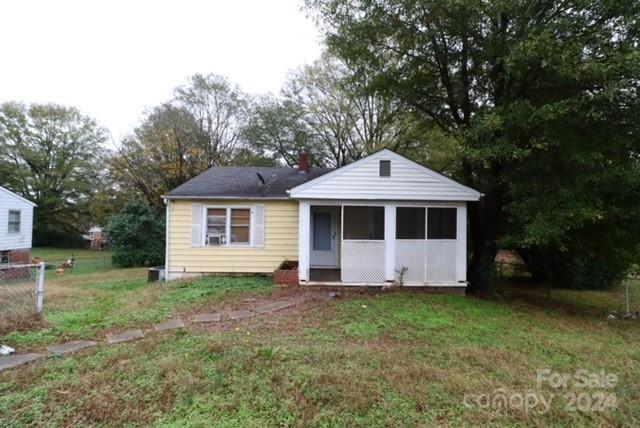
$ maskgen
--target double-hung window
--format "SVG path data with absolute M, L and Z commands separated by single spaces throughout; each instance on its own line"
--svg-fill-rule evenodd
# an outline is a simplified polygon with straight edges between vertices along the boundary
M 220 208 L 208 208 L 206 217 L 207 221 L 206 230 L 205 243 L 210 246 L 233 245 L 249 245 L 251 234 L 251 210 L 248 208 L 238 208 L 222 207 Z
M 9 210 L 8 217 L 8 233 L 20 233 L 21 225 L 21 212 L 17 210 Z

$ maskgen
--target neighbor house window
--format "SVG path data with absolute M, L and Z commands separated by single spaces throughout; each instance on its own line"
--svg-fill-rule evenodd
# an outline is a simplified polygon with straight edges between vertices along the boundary
M 417 239 L 421 240 L 425 239 L 425 229 L 426 213 L 424 207 L 398 207 L 396 211 L 396 239 Z
M 10 256 L 11 252 L 9 251 L 0 251 L 0 264 L 9 264 L 10 262 Z
M 384 207 L 356 206 L 344 206 L 344 212 L 343 239 L 350 240 L 384 240 Z
M 251 210 L 248 208 L 226 208 L 211 208 L 207 209 L 207 225 L 205 241 L 206 245 L 215 246 L 234 244 L 250 244 L 251 228 Z
M 457 212 L 457 208 L 428 208 L 427 233 L 428 239 L 456 239 Z
M 11 210 L 9 211 L 8 220 L 8 232 L 11 233 L 19 233 L 20 231 L 20 226 L 21 220 L 20 215 L 20 211 L 15 210 Z
M 391 161 L 389 160 L 380 160 L 379 165 L 379 173 L 380 177 L 390 177 L 391 173 Z

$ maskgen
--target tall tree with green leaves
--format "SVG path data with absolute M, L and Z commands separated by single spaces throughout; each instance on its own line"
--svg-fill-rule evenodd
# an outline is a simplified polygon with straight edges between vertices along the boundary
M 12 102 L 0 105 L 0 185 L 7 187 L 37 204 L 35 212 L 35 242 L 41 244 L 55 243 L 61 241 L 68 241 L 70 237 L 79 235 L 90 222 L 88 205 L 104 167 L 105 143 L 108 134 L 94 120 L 82 114 L 76 109 L 53 104 L 37 105 L 26 105 Z
M 526 255 L 534 271 L 576 286 L 602 286 L 614 283 L 637 258 L 640 235 L 640 180 L 638 176 L 640 60 L 640 2 L 600 0 L 515 0 L 511 1 L 431 0 L 307 0 L 307 5 L 320 21 L 331 51 L 372 82 L 372 88 L 404 103 L 459 142 L 459 179 L 486 194 L 469 212 L 472 252 L 470 278 L 474 287 L 486 283 L 492 275 L 494 254 L 501 245 L 516 248 Z

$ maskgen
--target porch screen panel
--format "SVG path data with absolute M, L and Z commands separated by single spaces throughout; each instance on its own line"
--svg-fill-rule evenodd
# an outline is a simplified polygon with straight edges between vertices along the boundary
M 343 206 L 343 236 L 341 258 L 341 281 L 346 282 L 377 283 L 385 282 L 385 252 L 384 229 L 385 225 L 384 207 L 368 206 Z
M 384 207 L 364 206 L 344 206 L 344 214 L 343 239 L 348 240 L 384 240 Z
M 414 239 L 425 240 L 426 208 L 422 207 L 398 207 L 396 211 L 396 239 Z

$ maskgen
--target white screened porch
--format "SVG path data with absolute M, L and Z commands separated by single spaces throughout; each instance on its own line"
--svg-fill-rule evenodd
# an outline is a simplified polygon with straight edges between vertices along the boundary
M 466 202 L 454 201 L 393 201 L 299 200 L 299 275 L 301 283 L 311 285 L 382 286 L 401 283 L 406 286 L 462 287 L 466 285 Z

